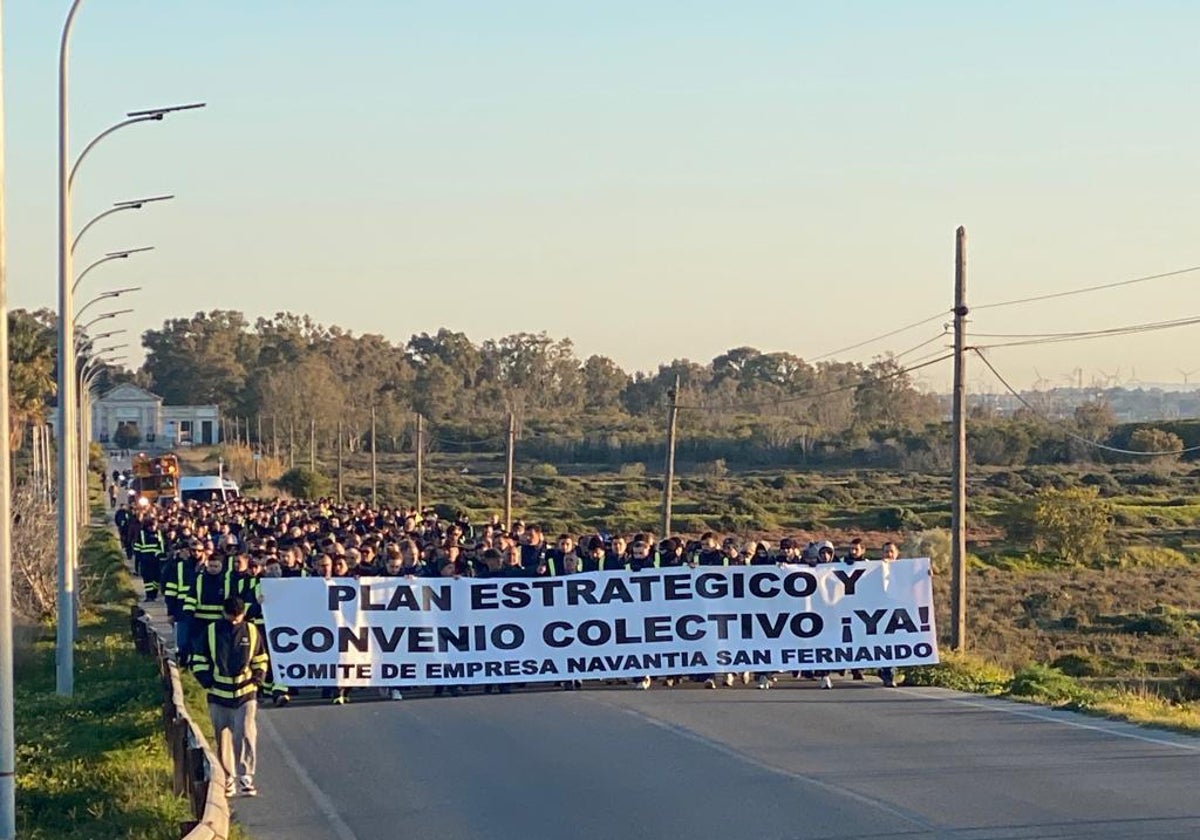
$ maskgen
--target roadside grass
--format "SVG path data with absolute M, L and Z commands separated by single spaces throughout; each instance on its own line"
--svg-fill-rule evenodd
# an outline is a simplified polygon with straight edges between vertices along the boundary
M 17 750 L 17 834 L 29 840 L 114 840 L 125 838 L 173 840 L 179 836 L 179 825 L 191 817 L 186 801 L 172 794 L 171 766 L 161 733 L 160 686 L 153 662 L 134 651 L 128 630 L 129 608 L 137 600 L 116 539 L 107 528 L 91 528 L 83 548 L 82 572 L 93 580 L 80 616 L 75 657 L 74 698 L 59 698 L 55 693 L 54 631 L 47 627 L 18 674 L 15 695 Z
M 934 686 L 1014 700 L 1167 730 L 1200 735 L 1200 700 L 1166 697 L 1158 690 L 1134 687 L 1109 688 L 1090 686 L 1052 666 L 1034 663 L 1012 672 L 981 657 L 943 652 L 941 664 L 904 670 L 903 685 Z M 1187 679 L 1192 683 L 1200 683 L 1200 678 L 1193 676 Z

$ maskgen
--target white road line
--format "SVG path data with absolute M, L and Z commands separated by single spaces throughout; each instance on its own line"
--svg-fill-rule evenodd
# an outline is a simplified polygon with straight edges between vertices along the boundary
M 1071 727 L 1192 752 L 1200 752 L 1200 741 L 1193 743 L 1148 735 L 1129 730 L 1135 728 L 1134 724 L 1116 721 L 1089 723 L 1064 717 L 1078 713 L 1063 711 L 1014 708 L 1010 701 L 996 700 L 991 702 L 970 700 L 958 697 L 929 693 L 905 687 L 899 694 L 956 704 Z
M 317 808 L 326 818 L 339 840 L 358 840 L 355 834 L 339 815 L 332 801 L 317 785 L 285 743 L 271 721 L 269 715 L 261 715 L 259 719 L 260 726 L 265 730 L 312 799 Z
M 773 774 L 784 776 L 828 792 L 845 797 L 883 812 L 910 824 L 935 837 L 949 836 L 945 828 L 927 820 L 921 815 L 867 795 L 762 761 L 720 741 L 709 738 L 693 730 L 661 719 L 636 709 L 616 704 L 596 701 L 638 718 L 646 723 L 716 751 L 726 756 Z

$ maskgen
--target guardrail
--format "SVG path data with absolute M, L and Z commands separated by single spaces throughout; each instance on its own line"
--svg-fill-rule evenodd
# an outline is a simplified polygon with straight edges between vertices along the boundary
M 173 787 L 176 795 L 187 795 L 194 820 L 180 825 L 182 840 L 227 840 L 230 820 L 229 806 L 225 794 L 225 775 L 216 757 L 186 708 L 178 667 L 173 654 L 152 626 L 141 607 L 134 605 L 131 609 L 131 632 L 136 650 L 155 659 L 162 685 L 162 719 L 167 748 L 173 763 Z

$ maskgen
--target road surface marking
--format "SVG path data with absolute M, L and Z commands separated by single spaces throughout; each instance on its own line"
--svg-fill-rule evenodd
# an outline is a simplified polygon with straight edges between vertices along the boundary
M 714 740 L 682 726 L 659 719 L 636 709 L 605 702 L 593 697 L 588 699 L 616 708 L 649 724 L 772 774 L 781 775 L 828 792 L 846 797 L 907 822 L 927 832 L 931 832 L 933 837 L 952 837 L 942 826 L 928 821 L 918 814 L 864 794 L 799 773 L 769 764 L 720 741 Z
M 992 702 L 977 701 L 951 696 L 933 694 L 907 688 L 902 690 L 902 694 L 955 704 L 1027 718 L 1139 741 L 1194 752 L 1200 752 L 1200 742 L 1193 744 L 1182 741 L 1127 731 L 1125 727 L 1134 728 L 1134 724 L 1117 721 L 1107 721 L 1108 726 L 1103 725 L 1102 721 L 1091 723 L 1069 719 L 1064 716 L 1078 713 L 1065 711 L 1013 708 L 1010 701 L 997 700 Z
M 287 763 L 311 797 L 314 803 L 330 824 L 339 840 L 358 840 L 355 834 L 339 815 L 332 801 L 317 785 L 285 743 L 272 723 L 269 715 L 261 715 L 259 719 L 260 724 L 275 744 Z

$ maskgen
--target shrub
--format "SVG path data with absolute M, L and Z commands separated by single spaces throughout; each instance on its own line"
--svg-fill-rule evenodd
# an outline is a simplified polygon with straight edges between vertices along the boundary
M 842 487 L 834 486 L 827 486 L 818 491 L 816 495 L 826 502 L 833 505 L 846 506 L 853 505 L 855 500 L 852 494 Z
M 906 531 L 921 530 L 925 529 L 925 523 L 921 516 L 904 507 L 890 507 L 881 511 L 878 518 L 879 526 L 886 530 L 901 530 Z
M 1120 558 L 1120 565 L 1151 568 L 1162 568 L 1185 567 L 1191 564 L 1191 560 L 1180 551 L 1170 548 L 1159 546 L 1130 546 L 1125 549 Z
M 1056 668 L 1035 662 L 1023 668 L 1015 674 L 1009 688 L 1009 693 L 1015 696 L 1035 699 L 1052 704 L 1059 704 L 1063 703 L 1078 704 L 1082 702 L 1085 694 L 1081 687 L 1065 674 Z
M 1146 427 L 1135 430 L 1130 436 L 1127 448 L 1133 451 L 1145 453 L 1166 453 L 1152 457 L 1156 462 L 1170 462 L 1178 459 L 1183 446 L 1182 440 L 1174 433 L 1154 427 Z
M 618 473 L 621 477 L 628 478 L 640 478 L 646 476 L 646 467 L 644 463 L 638 462 L 621 464 Z
M 325 475 L 311 471 L 304 467 L 296 467 L 286 472 L 273 483 L 276 488 L 288 493 L 294 497 L 304 499 L 315 499 L 328 496 L 332 488 L 330 479 Z
M 799 483 L 795 477 L 789 474 L 785 474 L 775 477 L 770 483 L 772 488 L 776 490 L 785 491 L 791 491 L 799 488 Z
M 706 466 L 701 472 L 706 475 L 716 478 L 722 478 L 728 475 L 729 471 L 726 460 L 722 458 L 718 458 Z
M 1106 547 L 1111 524 L 1111 506 L 1100 498 L 1096 487 L 1086 487 L 1059 489 L 1044 487 L 1028 502 L 1021 505 L 1016 518 L 1024 519 L 1032 533 L 1035 547 L 1039 550 L 1048 550 L 1065 561 L 1076 562 L 1097 558 Z
M 1061 671 L 1069 677 L 1094 677 L 1102 675 L 1104 670 L 1101 662 L 1097 657 L 1087 654 L 1071 653 L 1058 657 L 1051 663 L 1052 667 Z
M 137 447 L 140 443 L 142 439 L 136 424 L 121 422 L 113 435 L 113 442 L 118 448 L 125 449 L 132 449 Z
M 528 474 L 533 477 L 540 478 L 553 478 L 559 475 L 557 468 L 553 464 L 545 463 L 534 463 L 528 470 Z
M 1200 624 L 1177 608 L 1159 605 L 1141 616 L 1126 616 L 1120 629 L 1126 633 L 1183 638 L 1191 637 L 1200 632 Z
M 940 664 L 904 669 L 904 684 L 918 686 L 936 686 L 970 693 L 997 694 L 1004 692 L 1008 687 L 1010 676 L 1005 670 L 994 664 L 968 655 L 943 651 Z
M 931 529 L 908 535 L 901 549 L 901 556 L 906 558 L 915 557 L 930 557 L 935 574 L 948 575 L 950 571 L 951 559 L 951 536 L 948 529 Z

